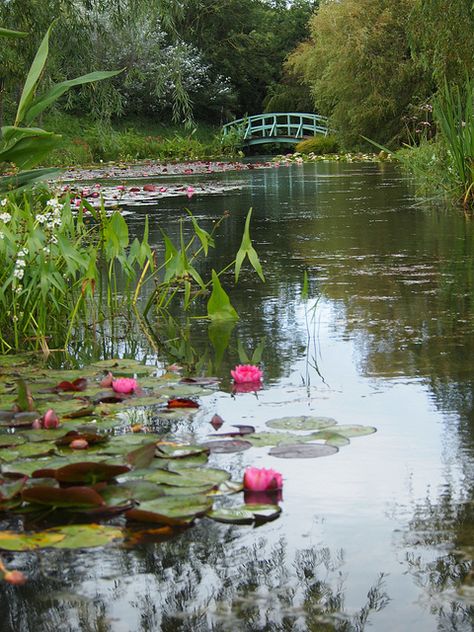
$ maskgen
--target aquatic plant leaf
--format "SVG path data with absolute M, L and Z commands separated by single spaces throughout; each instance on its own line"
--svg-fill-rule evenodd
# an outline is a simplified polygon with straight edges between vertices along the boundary
M 164 443 L 159 443 L 156 447 L 156 455 L 158 458 L 179 459 L 196 455 L 205 454 L 207 455 L 209 451 L 204 445 L 184 445 Z
M 273 432 L 258 432 L 258 433 L 247 435 L 246 440 L 251 442 L 254 447 L 274 446 L 280 444 L 286 444 L 303 443 L 312 439 L 309 435 L 300 435 L 289 433 L 279 432 L 281 433 Z
M 156 446 L 156 442 L 150 442 L 152 443 L 147 443 L 128 453 L 127 458 L 127 463 L 136 468 L 146 468 L 150 465 L 153 460 L 155 456 Z
M 81 432 L 74 430 L 68 432 L 62 437 L 56 440 L 55 444 L 60 447 L 69 447 L 72 442 L 81 439 L 86 441 L 90 446 L 95 445 L 105 444 L 109 441 L 109 437 L 103 433 L 102 435 L 95 433 L 85 432 Z
M 240 440 L 236 439 L 234 440 L 230 439 L 228 440 L 221 440 L 211 441 L 201 444 L 204 447 L 208 449 L 212 453 L 232 453 L 244 451 L 252 447 L 252 443 L 248 441 Z M 225 436 L 224 434 L 219 436 Z
M 209 422 L 216 431 L 224 424 L 224 421 L 220 415 L 214 414 L 212 418 L 210 422 Z
M 34 411 L 34 403 L 30 388 L 28 384 L 23 379 L 19 379 L 17 383 L 17 395 L 16 404 L 19 412 Z
M 71 382 L 66 380 L 62 381 L 52 388 L 51 391 L 56 393 L 63 392 L 81 392 L 86 390 L 87 386 L 87 378 L 78 378 Z
M 180 384 L 184 383 L 185 384 L 211 385 L 215 385 L 219 383 L 219 378 L 215 377 L 185 377 L 180 380 Z
M 48 531 L 30 534 L 11 531 L 0 531 L 0 550 L 17 551 L 28 551 L 51 547 L 65 538 L 65 535 L 58 532 L 48 532 Z
M 193 487 L 209 485 L 210 487 L 215 487 L 226 480 L 230 479 L 230 475 L 227 471 L 213 468 L 189 467 L 187 468 L 178 468 L 172 471 L 157 470 L 145 476 L 146 480 L 161 484 L 180 487 Z M 169 464 L 169 468 L 173 467 Z
M 101 506 L 105 504 L 101 496 L 93 489 L 89 487 L 77 487 L 59 488 L 55 487 L 40 485 L 23 490 L 22 495 L 23 500 L 27 502 L 55 507 L 67 507 L 88 508 Z
M 119 528 L 100 524 L 82 524 L 78 525 L 71 525 L 50 529 L 46 533 L 60 535 L 64 537 L 51 545 L 53 548 L 66 549 L 88 548 L 102 546 L 115 542 L 124 538 L 123 530 Z
M 334 419 L 329 417 L 309 416 L 296 416 L 294 417 L 284 417 L 267 421 L 265 425 L 271 428 L 287 430 L 296 430 L 301 431 L 308 430 L 317 430 L 336 425 L 337 421 Z M 336 428 L 333 432 L 337 432 Z
M 46 476 L 54 478 L 62 483 L 85 483 L 94 484 L 101 481 L 108 481 L 120 475 L 130 471 L 130 467 L 126 465 L 113 465 L 101 462 L 83 462 L 73 463 L 56 469 L 38 470 L 32 473 L 33 478 L 40 478 L 45 476 L 45 471 L 49 472 Z
M 204 515 L 212 506 L 212 500 L 205 496 L 199 495 L 184 496 L 169 496 L 146 502 L 141 503 L 139 507 L 133 509 L 126 514 L 127 519 L 138 521 L 172 525 L 184 525 L 193 521 L 197 516 Z
M 199 408 L 199 404 L 193 400 L 186 398 L 176 397 L 178 398 L 170 399 L 167 403 L 167 407 L 171 409 L 176 408 Z
M 14 434 L 0 434 L 0 448 L 2 448 L 21 445 L 26 442 L 26 438 L 17 433 Z
M 27 478 L 23 478 L 13 481 L 8 481 L 0 479 L 0 501 L 11 500 L 21 492 L 24 487 L 26 483 Z
M 250 235 L 250 223 L 252 211 L 254 209 L 250 208 L 247 215 L 241 245 L 237 253 L 235 263 L 235 281 L 237 284 L 242 264 L 246 256 L 248 256 L 250 262 L 262 281 L 265 282 L 265 280 L 260 262 L 257 253 L 253 247 Z
M 165 492 L 160 486 L 150 481 L 136 479 L 138 480 L 129 480 L 120 484 L 119 487 L 127 494 L 129 498 L 140 502 L 152 500 L 164 496 Z M 109 485 L 107 489 L 112 489 Z M 100 495 L 104 496 L 103 491 Z
M 283 458 L 316 458 L 333 455 L 339 451 L 337 447 L 325 444 L 307 444 L 279 445 L 270 449 L 269 454 L 276 457 Z
M 227 507 L 215 509 L 208 513 L 208 517 L 220 522 L 238 524 L 251 524 L 254 522 L 262 522 L 272 520 L 278 517 L 281 512 L 281 508 L 277 505 L 255 504 L 246 504 L 227 508 Z
M 233 321 L 239 319 L 238 313 L 231 304 L 229 297 L 222 287 L 218 276 L 214 269 L 212 271 L 212 291 L 207 306 L 207 312 L 208 318 L 212 321 L 224 321 L 229 320 Z
M 328 432 L 333 432 L 343 436 L 347 438 L 352 438 L 369 435 L 374 433 L 378 430 L 376 428 L 371 426 L 357 425 L 338 425 L 335 427 L 329 427 L 325 429 Z

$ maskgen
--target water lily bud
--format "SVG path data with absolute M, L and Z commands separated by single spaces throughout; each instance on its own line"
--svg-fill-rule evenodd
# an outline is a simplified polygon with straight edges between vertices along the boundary
M 42 419 L 43 419 L 43 427 L 46 429 L 53 429 L 58 427 L 59 425 L 59 418 L 53 409 L 48 409 L 46 413 L 44 415 Z
M 89 446 L 87 440 L 83 439 L 74 439 L 68 446 L 72 449 L 87 449 Z
M 31 425 L 33 429 L 41 429 L 42 427 L 42 423 L 41 419 L 35 419 L 32 423 Z
M 3 579 L 9 583 L 13 585 L 22 585 L 26 583 L 27 579 L 25 575 L 20 571 L 14 570 L 12 571 L 8 571 L 4 574 Z

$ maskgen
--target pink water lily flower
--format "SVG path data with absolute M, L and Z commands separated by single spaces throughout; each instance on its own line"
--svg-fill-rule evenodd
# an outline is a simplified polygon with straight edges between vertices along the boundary
M 138 388 L 138 384 L 136 380 L 132 378 L 118 378 L 112 381 L 112 386 L 113 390 L 117 393 L 127 394 L 131 394 Z
M 283 483 L 283 478 L 281 474 L 272 469 L 250 467 L 245 470 L 243 482 L 244 489 L 257 492 L 282 489 Z
M 188 186 L 186 190 L 187 191 L 186 194 L 189 199 L 191 199 L 195 193 L 195 189 L 191 186 Z
M 263 376 L 262 370 L 258 367 L 250 364 L 244 365 L 237 365 L 232 371 L 231 369 L 231 374 L 236 384 L 249 383 L 257 383 L 261 381 Z

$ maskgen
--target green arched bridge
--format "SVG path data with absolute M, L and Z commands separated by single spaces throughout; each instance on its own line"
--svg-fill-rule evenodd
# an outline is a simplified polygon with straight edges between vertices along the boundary
M 242 145 L 254 145 L 268 143 L 287 143 L 294 144 L 305 138 L 319 134 L 328 135 L 328 119 L 317 114 L 293 112 L 294 113 L 269 113 L 254 115 L 235 120 L 223 126 L 223 137 L 235 132 Z

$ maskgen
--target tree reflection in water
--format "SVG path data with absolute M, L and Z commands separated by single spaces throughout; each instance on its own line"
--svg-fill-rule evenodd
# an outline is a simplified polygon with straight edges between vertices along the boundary
M 354 612 L 345 608 L 344 551 L 333 553 L 327 548 L 310 548 L 298 550 L 291 561 L 287 543 L 282 539 L 272 545 L 262 536 L 249 547 L 242 544 L 239 528 L 219 526 L 204 520 L 200 525 L 167 543 L 142 545 L 131 551 L 120 549 L 101 549 L 85 551 L 77 557 L 77 552 L 46 551 L 29 561 L 30 581 L 20 589 L 0 584 L 0 610 L 2 614 L 1 632 L 132 632 L 208 632 L 246 631 L 251 632 L 317 631 L 322 632 L 362 632 L 372 613 L 384 608 L 389 602 L 382 573 L 368 589 L 366 601 Z M 23 568 L 24 560 L 15 555 Z

